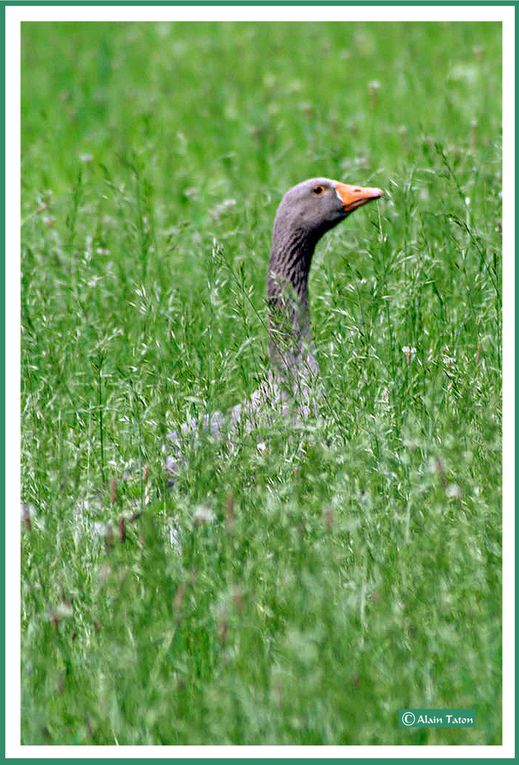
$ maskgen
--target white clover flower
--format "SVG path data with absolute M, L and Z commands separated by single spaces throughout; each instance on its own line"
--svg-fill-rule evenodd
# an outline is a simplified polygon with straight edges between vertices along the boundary
M 369 160 L 368 157 L 362 155 L 357 157 L 356 157 L 354 161 L 356 166 L 359 168 L 367 168 L 369 164 Z
M 237 202 L 235 198 L 229 198 L 224 200 L 219 204 L 215 206 L 211 212 L 211 216 L 215 219 L 217 219 L 236 206 Z
M 35 508 L 31 505 L 22 502 L 21 507 L 21 514 L 22 520 L 27 521 L 35 516 L 36 512 Z
M 298 93 L 302 91 L 303 86 L 301 80 L 297 79 L 293 79 L 295 80 L 290 81 L 287 86 L 287 92 L 290 93 Z
M 462 491 L 459 485 L 454 483 L 452 483 L 447 486 L 445 491 L 448 498 L 461 499 L 462 495 Z
M 112 570 L 110 565 L 108 564 L 103 564 L 98 571 L 98 575 L 99 581 L 103 584 L 107 581 Z
M 72 606 L 69 603 L 61 602 L 55 610 L 55 614 L 57 617 L 63 619 L 72 616 L 73 612 Z
M 213 511 L 206 505 L 199 505 L 195 510 L 193 514 L 193 519 L 196 524 L 204 524 L 213 523 L 215 520 L 215 515 Z
M 72 607 L 70 603 L 61 602 L 56 608 L 51 608 L 47 613 L 47 619 L 50 621 L 56 626 L 65 618 L 71 617 L 73 615 L 73 611 Z
M 222 203 L 222 205 L 225 209 L 232 208 L 237 205 L 237 203 L 236 199 L 232 198 L 227 198 L 229 199 L 225 199 Z

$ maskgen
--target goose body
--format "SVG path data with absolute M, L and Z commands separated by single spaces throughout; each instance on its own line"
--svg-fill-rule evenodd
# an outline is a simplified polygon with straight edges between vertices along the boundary
M 325 178 L 312 178 L 299 183 L 285 194 L 278 207 L 273 228 L 271 253 L 267 273 L 267 296 L 271 367 L 267 378 L 247 401 L 232 408 L 227 416 L 218 412 L 184 423 L 180 433 L 169 433 L 169 439 L 175 453 L 166 460 L 169 471 L 175 473 L 179 466 L 182 437 L 197 432 L 200 427 L 210 431 L 213 437 L 220 438 L 227 433 L 229 438 L 240 427 L 249 430 L 257 424 L 268 405 L 283 414 L 294 407 L 302 417 L 308 414 L 319 386 L 319 371 L 311 340 L 309 303 L 308 298 L 308 279 L 313 255 L 318 242 L 326 232 L 332 229 L 359 207 L 384 195 L 380 188 L 353 186 Z

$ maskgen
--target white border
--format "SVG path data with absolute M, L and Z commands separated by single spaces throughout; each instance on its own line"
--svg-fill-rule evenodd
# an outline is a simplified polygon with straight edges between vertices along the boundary
M 6 756 L 53 758 L 71 757 L 222 758 L 352 758 L 512 758 L 515 750 L 514 711 L 514 590 L 514 394 L 515 388 L 514 321 L 515 187 L 514 183 L 515 107 L 514 89 L 515 39 L 515 8 L 502 6 L 346 6 L 276 7 L 212 6 L 122 6 L 81 7 L 36 5 L 6 8 L 6 230 L 6 584 Z M 503 156 L 507 158 L 503 168 L 503 282 L 504 327 L 503 332 L 503 392 L 504 406 L 503 429 L 503 634 L 504 638 L 503 707 L 503 746 L 330 746 L 326 747 L 304 746 L 155 746 L 20 746 L 20 589 L 19 585 L 20 555 L 20 439 L 20 295 L 20 22 L 26 21 L 197 21 L 214 21 L 503 21 Z
M 6 15 L 16 26 L 18 22 L 29 21 L 136 21 L 150 22 L 171 21 L 339 21 L 461 21 L 508 21 L 513 28 L 514 18 L 514 8 L 496 5 L 480 6 L 465 5 L 440 7 L 425 7 L 409 5 L 399 6 L 347 6 L 341 7 L 317 5 L 313 6 L 242 6 L 238 4 L 231 6 L 120 6 L 47 6 L 43 3 L 34 6 L 18 7 L 8 7 Z

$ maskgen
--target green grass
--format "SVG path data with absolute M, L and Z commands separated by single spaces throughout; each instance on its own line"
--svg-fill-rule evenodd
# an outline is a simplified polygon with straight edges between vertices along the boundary
M 495 744 L 501 742 L 500 678 L 501 440 L 500 26 L 496 24 L 176 24 L 23 24 L 22 491 L 30 510 L 22 534 L 23 740 L 24 744 Z M 311 277 L 312 324 L 328 402 L 320 418 L 295 429 L 282 420 L 228 448 L 201 438 L 173 490 L 164 485 L 164 434 L 197 413 L 226 409 L 252 392 L 267 369 L 264 286 L 273 216 L 282 193 L 293 184 L 315 174 L 387 189 L 386 199 L 358 212 L 321 242 Z M 476 708 L 474 729 L 401 730 L 396 713 L 405 706 Z M 119 524 L 128 517 L 122 542 Z

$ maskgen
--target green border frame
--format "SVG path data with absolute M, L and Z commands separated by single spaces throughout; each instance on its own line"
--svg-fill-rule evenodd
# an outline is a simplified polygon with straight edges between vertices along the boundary
M 2 404 L 0 411 L 0 430 L 2 437 L 0 444 L 0 485 L 2 489 L 2 525 L 0 534 L 2 541 L 0 557 L 3 563 L 0 575 L 1 584 L 0 599 L 0 653 L 3 659 L 0 666 L 0 683 L 3 691 L 0 701 L 0 762 L 38 762 L 41 758 L 7 758 L 5 754 L 5 711 L 6 703 L 5 666 L 6 661 L 5 648 L 5 591 L 7 583 L 5 564 L 5 515 L 6 511 L 5 492 L 5 455 L 6 447 L 5 414 L 6 407 L 5 394 L 5 343 L 6 333 L 5 310 L 5 264 L 6 260 L 5 231 L 5 154 L 6 150 L 5 129 L 6 110 L 5 105 L 5 85 L 7 73 L 5 63 L 5 16 L 7 7 L 26 6 L 42 7 L 63 6 L 143 6 L 147 7 L 162 6 L 270 6 L 293 7 L 322 6 L 384 6 L 395 7 L 422 6 L 513 7 L 519 11 L 519 0 L 412 0 L 149 0 L 47 0 L 43 2 L 32 0 L 0 0 L 1 76 L 1 101 L 0 138 L 3 149 L 0 159 L 0 175 L 2 179 L 0 190 L 0 228 L 4 234 L 1 245 L 1 258 L 0 281 L 2 310 L 0 316 L 0 397 Z M 331 760 L 319 758 L 305 758 L 305 762 L 334 762 L 369 763 L 387 761 L 391 758 L 360 758 L 344 757 Z M 233 763 L 251 760 L 260 763 L 280 764 L 292 761 L 297 763 L 298 758 L 245 758 L 230 758 Z M 159 758 L 161 762 L 175 761 L 189 765 L 207 762 L 216 758 Z M 432 763 L 444 763 L 470 761 L 470 758 L 448 758 L 430 757 L 425 762 Z M 107 758 L 102 756 L 103 747 L 99 747 L 101 757 L 91 758 L 80 758 L 82 762 L 107 763 L 120 758 Z M 516 757 L 478 758 L 477 763 L 503 762 L 516 761 Z M 518 54 L 515 55 L 515 92 L 516 100 L 515 117 L 517 123 L 517 82 L 519 78 Z M 518 247 L 516 243 L 516 270 L 514 290 L 516 295 L 519 284 L 519 266 Z M 519 38 L 519 12 L 516 12 L 514 27 L 516 42 Z M 519 155 L 516 151 L 515 177 L 517 181 L 519 166 Z M 519 220 L 519 198 L 516 193 L 515 216 Z M 405 758 L 406 763 L 421 763 L 421 758 Z M 130 758 L 132 763 L 144 762 L 151 758 Z M 515 469 L 519 473 L 519 451 L 515 457 Z M 516 337 L 519 333 L 519 321 L 516 315 L 515 322 Z M 514 687 L 516 692 L 519 669 L 516 669 Z M 519 410 L 515 421 L 514 436 L 516 432 L 519 421 Z M 59 762 L 69 762 L 77 758 L 59 758 Z M 516 708 L 516 730 L 519 712 Z M 516 615 L 515 625 L 517 632 L 518 620 Z M 515 345 L 516 357 L 518 344 L 516 339 Z M 515 544 L 519 534 L 516 529 Z M 513 573 L 517 584 L 517 572 Z M 516 124 L 516 138 L 519 128 Z M 515 371 L 518 372 L 516 359 Z
M 518 7 L 518 0 L 501 0 L 497 2 L 490 0 L 444 0 L 401 0 L 393 2 L 392 0 L 253 0 L 153 0 L 147 2 L 140 0 L 70 0 L 51 0 L 41 3 L 34 0 L 1 0 L 0 5 L 3 8 L 10 6 L 67 6 L 144 6 L 148 7 L 159 6 L 280 6 L 284 7 L 315 6 L 385 6 L 396 7 L 419 6 L 495 6 L 499 7 L 508 6 Z

